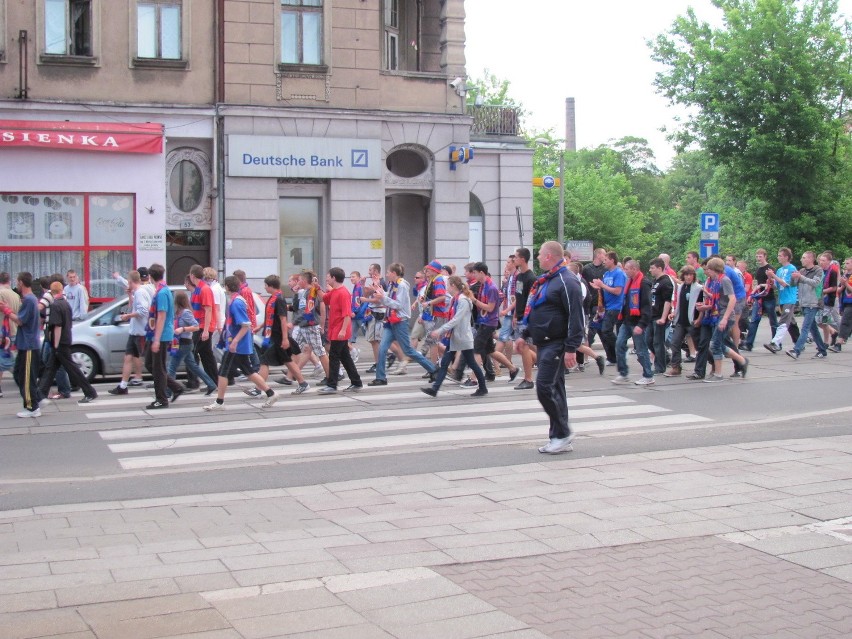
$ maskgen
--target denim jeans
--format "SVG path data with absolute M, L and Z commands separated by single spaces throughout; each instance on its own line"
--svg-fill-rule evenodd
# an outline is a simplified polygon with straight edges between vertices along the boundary
M 768 317 L 773 337 L 777 331 L 778 320 L 776 314 L 776 300 L 773 294 L 765 298 L 755 300 L 751 310 L 750 320 L 746 344 L 747 348 L 753 348 L 756 337 L 758 327 L 762 317 Z
M 731 320 L 726 325 L 725 329 L 720 329 L 718 323 L 714 328 L 710 343 L 710 351 L 713 361 L 719 361 L 723 359 L 729 346 L 725 343 L 731 328 Z
M 813 338 L 813 342 L 820 354 L 827 355 L 827 349 L 817 324 L 817 318 L 821 309 L 814 307 L 802 307 L 803 324 L 799 336 L 794 346 L 794 350 L 798 354 L 802 353 L 806 345 L 809 332 Z
M 599 332 L 600 339 L 604 348 L 607 360 L 611 362 L 616 361 L 616 337 L 615 330 L 618 320 L 619 310 L 606 310 L 602 320 L 602 326 Z
M 661 374 L 665 372 L 668 362 L 668 355 L 666 345 L 666 338 L 669 327 L 670 326 L 668 322 L 662 325 L 657 324 L 656 321 L 652 321 L 647 330 L 647 342 L 650 349 L 652 349 L 655 357 L 653 365 L 655 373 Z
M 170 355 L 167 369 L 167 373 L 170 378 L 174 379 L 178 367 L 184 362 L 187 370 L 195 374 L 197 378 L 205 384 L 208 390 L 215 388 L 217 384 L 196 361 L 193 350 L 193 344 L 192 340 L 181 339 L 179 343 L 179 349 L 174 355 Z
M 629 373 L 629 368 L 627 363 L 628 343 L 631 337 L 643 372 L 643 377 L 649 379 L 653 378 L 653 372 L 650 361 L 646 339 L 646 335 L 644 331 L 638 335 L 633 333 L 634 327 L 625 321 L 619 330 L 616 342 L 616 348 L 617 368 L 620 376 L 627 377 Z
M 68 374 L 61 365 L 56 371 L 53 379 L 49 380 L 47 390 L 43 394 L 46 398 L 49 394 L 50 386 L 55 380 L 58 392 L 62 395 L 66 397 L 70 396 L 71 392 L 71 385 Z M 53 355 L 53 348 L 50 341 L 45 341 L 42 345 L 41 357 L 43 366 L 46 367 L 49 365 Z
M 405 355 L 422 366 L 427 372 L 434 373 L 437 369 L 429 360 L 411 346 L 408 321 L 404 320 L 397 323 L 386 322 L 383 329 L 376 366 L 376 379 L 387 380 L 386 367 L 386 357 L 392 341 L 396 341 Z

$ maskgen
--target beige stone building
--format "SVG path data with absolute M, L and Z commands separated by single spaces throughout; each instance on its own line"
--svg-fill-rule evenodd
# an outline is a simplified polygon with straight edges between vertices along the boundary
M 76 268 L 93 284 L 107 279 L 112 271 L 164 260 L 171 281 L 179 281 L 192 263 L 214 264 L 225 274 L 242 267 L 256 285 L 265 275 L 309 269 L 322 272 L 332 265 L 364 271 L 371 262 L 403 261 L 412 273 L 430 258 L 459 264 L 482 258 L 496 268 L 519 241 L 519 222 L 531 242 L 531 153 L 518 135 L 516 113 L 497 107 L 465 107 L 464 0 L 0 0 L 0 270 L 31 270 L 37 274 Z M 110 295 L 107 282 L 95 297 Z

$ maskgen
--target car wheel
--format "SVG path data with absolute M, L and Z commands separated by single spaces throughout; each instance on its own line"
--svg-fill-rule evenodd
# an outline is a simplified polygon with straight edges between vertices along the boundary
M 72 347 L 71 352 L 71 357 L 87 380 L 91 383 L 98 372 L 98 363 L 96 355 L 90 349 L 83 347 Z

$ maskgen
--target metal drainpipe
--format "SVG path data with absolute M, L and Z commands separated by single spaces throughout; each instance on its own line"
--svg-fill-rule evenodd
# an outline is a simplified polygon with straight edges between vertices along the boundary
M 224 101 L 225 84 L 224 80 L 225 72 L 224 41 L 224 10 L 225 0 L 217 0 L 216 31 L 216 63 L 214 67 L 214 77 L 216 100 L 214 121 L 217 195 L 217 214 L 219 254 L 218 271 L 220 276 L 225 276 L 225 166 L 224 143 L 224 118 L 221 114 L 220 108 Z

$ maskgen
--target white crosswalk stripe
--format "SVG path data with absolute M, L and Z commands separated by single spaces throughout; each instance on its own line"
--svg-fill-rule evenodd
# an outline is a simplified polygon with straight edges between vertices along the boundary
M 120 420 L 128 426 L 99 432 L 124 469 L 131 470 L 198 466 L 202 464 L 249 462 L 256 460 L 348 454 L 367 454 L 373 451 L 474 443 L 492 444 L 514 440 L 545 439 L 549 423 L 532 391 L 514 391 L 514 385 L 498 382 L 490 384 L 488 399 L 469 399 L 472 389 L 446 384 L 436 400 L 418 391 L 424 380 L 409 378 L 391 378 L 387 387 L 365 388 L 361 394 L 321 397 L 313 393 L 291 398 L 287 392 L 273 409 L 260 410 L 258 398 L 249 398 L 237 389 L 228 389 L 225 413 L 203 414 L 200 407 L 212 399 L 194 395 L 181 398 L 181 405 L 150 413 L 139 407 L 144 396 L 115 398 L 108 408 L 128 407 L 124 410 L 87 413 L 87 418 Z M 695 414 L 679 414 L 647 402 L 654 394 L 637 393 L 634 397 L 604 394 L 571 393 L 569 384 L 570 421 L 580 435 L 610 431 L 704 423 L 712 420 Z M 205 417 L 204 423 L 164 423 L 163 417 Z M 140 418 L 154 419 L 154 426 L 143 427 Z

